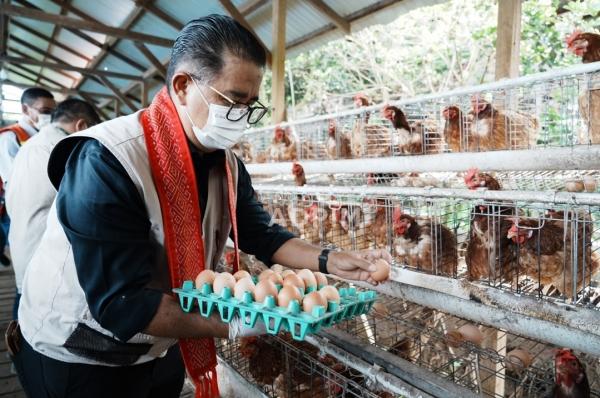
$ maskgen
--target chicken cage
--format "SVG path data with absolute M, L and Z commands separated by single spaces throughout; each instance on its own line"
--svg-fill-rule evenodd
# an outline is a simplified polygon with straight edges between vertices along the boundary
M 396 267 L 404 267 L 431 274 L 479 282 L 516 293 L 554 301 L 564 301 L 578 305 L 600 308 L 600 291 L 598 284 L 600 265 L 600 206 L 515 202 L 510 192 L 501 192 L 507 200 L 489 200 L 462 198 L 457 194 L 450 197 L 434 197 L 435 191 L 425 189 L 421 196 L 353 194 L 320 194 L 318 188 L 314 194 L 283 193 L 276 185 L 272 191 L 264 191 L 258 186 L 259 197 L 275 221 L 309 242 L 334 249 L 348 250 L 387 249 L 392 255 Z M 334 187 L 324 187 L 331 192 L 340 192 Z
M 308 342 L 344 363 L 346 353 L 380 368 L 384 372 L 420 390 L 405 396 L 448 396 L 533 397 L 550 395 L 556 379 L 555 350 L 569 346 L 586 368 L 592 397 L 600 396 L 600 332 L 600 198 L 598 194 L 600 145 L 600 62 L 404 100 L 373 105 L 365 94 L 355 96 L 355 109 L 248 131 L 237 151 L 246 163 L 260 201 L 276 222 L 313 244 L 337 250 L 387 249 L 393 258 L 390 280 L 375 287 L 356 281 L 353 286 L 375 288 L 383 298 L 374 311 L 308 337 Z M 479 342 L 459 341 L 463 326 L 482 335 Z
M 551 396 L 555 381 L 555 358 L 557 347 L 503 330 L 479 325 L 434 309 L 417 305 L 397 298 L 382 296 L 377 306 L 371 313 L 344 322 L 335 326 L 336 331 L 326 331 L 322 334 L 339 343 L 348 346 L 349 340 L 360 342 L 366 346 L 374 346 L 382 353 L 392 354 L 392 358 L 380 361 L 385 369 L 386 362 L 411 363 L 428 372 L 419 376 L 424 379 L 437 376 L 470 390 L 478 396 L 523 398 Z M 586 372 L 591 390 L 591 397 L 600 397 L 600 368 L 597 358 L 581 353 L 576 353 Z
M 284 334 L 280 336 L 267 336 L 244 338 L 234 341 L 218 340 L 217 349 L 219 357 L 244 377 L 258 385 L 264 394 L 270 397 L 285 398 L 332 397 L 364 398 L 393 397 L 393 395 L 349 365 L 341 363 L 331 356 L 320 352 L 318 348 L 306 342 L 299 342 Z
M 238 150 L 245 160 L 254 163 L 315 160 L 356 159 L 444 153 L 449 152 L 480 152 L 496 150 L 515 150 L 600 144 L 600 65 L 590 64 L 520 78 L 397 101 L 391 105 L 381 104 L 373 105 L 366 95 L 356 95 L 356 109 L 283 124 L 278 126 L 249 130 Z

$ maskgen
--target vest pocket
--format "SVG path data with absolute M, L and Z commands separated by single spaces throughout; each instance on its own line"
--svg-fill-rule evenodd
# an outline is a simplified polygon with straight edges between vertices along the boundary
M 64 346 L 68 351 L 75 355 L 102 363 L 121 366 L 130 365 L 134 363 L 143 355 L 148 353 L 153 344 L 145 343 L 125 343 L 112 338 L 84 324 L 79 323 L 74 331 L 67 339 Z

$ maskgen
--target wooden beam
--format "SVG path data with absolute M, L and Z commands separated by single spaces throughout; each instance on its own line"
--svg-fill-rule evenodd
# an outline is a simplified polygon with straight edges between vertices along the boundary
M 166 68 L 150 50 L 143 43 L 139 42 L 134 42 L 136 47 L 157 70 L 161 74 L 163 78 L 166 78 Z
M 8 62 L 16 64 L 20 64 L 40 66 L 60 70 L 69 70 L 85 74 L 124 79 L 129 80 L 142 81 L 143 77 L 136 75 L 122 73 L 109 71 L 90 69 L 77 67 L 66 64 L 53 63 L 40 61 L 32 59 L 19 58 L 8 56 L 0 56 L 0 62 Z
M 9 20 L 8 15 L 0 14 L 0 55 L 6 54 L 7 50 L 7 44 L 9 31 L 8 30 L 9 24 Z M 1 0 L 1 4 L 5 4 L 9 2 L 6 0 Z
M 148 93 L 149 89 L 147 80 L 140 83 L 142 84 L 141 85 L 140 89 L 141 95 L 141 107 L 144 108 L 148 107 L 149 102 Z
M 3 80 L 2 84 L 12 85 L 16 87 L 24 89 L 36 87 L 44 88 L 52 92 L 59 93 L 65 95 L 70 95 L 74 96 L 81 95 L 82 93 L 90 97 L 105 98 L 110 99 L 114 99 L 114 95 L 104 93 L 76 90 L 70 89 L 50 88 L 43 85 L 39 85 L 18 83 L 10 80 Z M 20 76 L 31 80 L 28 76 L 21 75 Z M 12 73 L 20 74 L 16 72 L 11 70 Z
M 351 32 L 350 23 L 329 6 L 322 0 L 309 0 L 309 3 L 315 8 L 330 19 L 336 26 L 346 34 L 350 34 Z
M 91 58 L 76 50 L 57 41 L 42 33 L 41 33 L 18 21 L 13 19 L 11 20 L 11 24 L 27 32 L 48 42 L 49 43 L 61 48 L 64 50 L 69 52 L 83 59 L 88 62 L 91 61 Z
M 265 50 L 267 54 L 267 62 L 270 66 L 272 62 L 272 56 L 271 52 L 267 47 L 262 40 L 257 34 L 251 25 L 247 21 L 245 18 L 230 0 L 219 0 L 221 4 L 230 15 L 239 23 L 243 26 L 254 35 L 261 45 Z M 272 37 L 276 37 L 275 35 Z
M 118 28 L 111 27 L 100 23 L 91 23 L 93 22 L 54 14 L 51 14 L 28 8 L 2 4 L 0 7 L 0 12 L 12 16 L 27 18 L 59 25 L 67 27 L 101 33 L 110 36 L 127 39 L 134 40 L 165 47 L 171 47 L 173 40 L 160 37 Z
M 285 120 L 285 112 L 286 108 L 285 95 L 285 80 L 286 34 L 286 15 L 287 11 L 286 4 L 286 0 L 273 0 L 272 17 L 273 56 L 272 69 L 272 104 L 274 108 L 272 118 L 272 123 L 279 123 Z
M 92 97 L 86 93 L 80 92 L 79 95 L 87 102 L 93 107 L 96 112 L 101 118 L 105 120 L 109 120 L 110 119 L 106 113 L 98 107 L 96 103 Z
M 118 44 L 119 40 L 118 38 L 108 38 L 106 43 L 106 49 L 103 49 L 94 59 L 88 67 L 91 68 L 97 68 L 100 63 L 105 59 L 109 52 L 107 49 Z M 145 12 L 143 8 L 136 8 L 129 14 L 121 26 L 121 29 L 129 29 L 143 16 Z M 87 78 L 85 76 L 77 83 L 76 88 L 80 88 L 85 82 Z M 82 17 L 85 14 L 80 12 L 79 16 Z M 142 0 L 147 3 L 150 0 Z M 91 18 L 86 14 L 87 17 Z
M 64 5 L 71 0 L 56 0 L 60 2 L 59 7 L 60 5 L 60 10 L 59 14 L 61 15 L 65 15 L 66 11 Z M 57 36 L 60 31 L 61 27 L 57 25 L 54 25 L 53 30 L 53 31 L 50 37 L 56 40 Z M 49 45 L 46 52 L 43 55 L 43 59 L 41 60 L 45 61 L 48 59 L 48 55 L 51 55 L 52 45 Z M 39 83 L 39 80 L 43 69 L 43 67 L 38 76 L 36 83 Z
M 148 3 L 147 1 L 143 0 L 136 0 L 136 5 L 141 7 L 153 14 L 167 24 L 179 31 L 183 28 L 184 24 L 179 21 L 152 3 Z
M 381 0 L 356 11 L 350 14 L 345 18 L 350 24 L 366 16 L 382 10 L 387 7 L 394 5 L 403 0 Z M 293 49 L 313 40 L 318 37 L 328 33 L 338 28 L 332 23 L 325 26 L 298 38 L 289 43 L 287 47 L 288 51 Z
M 13 54 L 27 59 L 33 59 L 27 54 L 13 47 L 9 47 L 9 51 Z M 74 81 L 76 80 L 76 78 L 65 72 L 61 70 L 56 70 L 55 72 L 61 75 Z M 57 61 L 57 62 L 61 63 L 63 61 L 55 57 Z M 13 41 L 13 39 L 16 44 L 17 42 L 11 35 L 11 41 Z M 31 46 L 34 48 L 36 47 Z M 41 76 L 41 71 L 40 74 Z
M 120 104 L 119 100 L 115 98 L 114 103 L 114 108 L 115 118 L 119 117 L 121 115 L 120 108 Z
M 496 48 L 496 65 L 495 74 L 496 80 L 504 78 L 513 78 L 519 76 L 520 54 L 521 11 L 521 0 L 498 0 L 498 7 L 497 31 Z
M 50 78 L 46 77 L 42 75 L 36 71 L 22 65 L 17 65 L 13 64 L 12 67 L 20 69 L 24 71 L 33 75 L 34 77 L 33 81 L 36 86 L 38 84 L 36 80 L 37 76 L 41 76 L 41 80 L 43 80 L 60 88 L 63 89 L 67 88 L 65 85 Z
M 117 86 L 112 83 L 108 78 L 104 76 L 100 76 L 100 79 L 105 86 L 109 89 L 126 105 L 134 112 L 138 109 L 137 108 L 133 102 L 123 93 L 119 90 Z
M 13 35 L 9 35 L 9 39 L 14 43 L 22 46 L 38 54 L 42 55 L 46 54 L 45 50 L 35 46 L 28 42 L 18 37 Z M 58 63 L 62 63 L 63 60 L 51 54 L 47 54 L 48 58 Z M 62 71 L 59 71 L 58 73 L 75 81 L 77 78 Z M 28 57 L 16 49 L 15 48 L 15 53 L 21 56 Z
M 103 52 L 107 52 L 133 67 L 141 71 L 145 70 L 144 66 L 109 45 L 109 40 L 105 43 L 100 42 L 93 37 L 77 29 L 71 28 L 64 28 L 68 31 L 86 41 L 103 50 Z M 76 15 L 85 20 L 98 23 L 101 23 L 87 14 L 81 11 L 73 5 L 61 3 L 60 0 L 50 0 L 55 4 L 59 5 L 68 11 Z M 26 0 L 14 0 L 32 9 L 43 11 L 43 10 Z
M 268 3 L 269 0 L 248 0 L 247 2 L 239 6 L 239 10 L 242 15 L 245 16 L 249 15 L 263 6 Z

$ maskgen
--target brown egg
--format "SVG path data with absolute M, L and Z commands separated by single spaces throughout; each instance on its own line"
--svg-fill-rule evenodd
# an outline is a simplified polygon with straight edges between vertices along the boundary
M 197 289 L 201 289 L 203 285 L 207 283 L 211 285 L 212 285 L 215 279 L 215 272 L 211 270 L 206 269 L 206 270 L 201 271 L 196 278 L 195 283 L 195 285 Z
M 312 286 L 313 287 L 317 287 L 317 283 L 316 278 L 313 273 L 313 272 L 307 269 L 302 269 L 297 272 L 297 274 L 304 282 L 306 289 L 307 289 Z
M 325 298 L 328 301 L 339 303 L 340 301 L 340 295 L 337 289 L 333 286 L 323 286 L 319 291 Z
M 382 259 L 379 259 L 375 261 L 374 265 L 375 265 L 377 269 L 373 272 L 370 275 L 373 280 L 379 282 L 387 280 L 389 277 L 390 272 L 391 268 L 390 264 L 386 261 Z
M 275 273 L 270 274 L 267 279 L 271 280 L 273 283 L 281 285 L 283 284 L 283 279 L 281 275 L 277 273 L 273 272 Z
M 268 279 L 269 276 L 275 273 L 270 269 L 265 269 L 267 270 L 262 271 L 258 278 L 259 281 L 261 281 L 264 279 Z
M 254 297 L 254 293 L 255 285 L 250 276 L 245 278 L 239 279 L 236 283 L 234 287 L 234 295 L 239 301 L 243 300 L 244 294 L 247 291 L 251 292 Z
M 507 370 L 512 371 L 516 371 L 525 369 L 529 367 L 533 361 L 533 356 L 527 350 L 521 349 L 515 349 L 507 353 L 505 363 Z
M 446 333 L 446 339 L 448 344 L 453 347 L 457 347 L 465 342 L 469 342 L 477 346 L 481 346 L 484 338 L 483 334 L 478 327 L 472 324 L 468 323 L 456 329 L 454 329 Z
M 283 286 L 291 285 L 294 286 L 304 292 L 305 288 L 305 286 L 304 282 L 299 276 L 294 273 L 285 276 L 283 282 Z
M 303 300 L 302 305 L 303 311 L 307 313 L 312 314 L 313 308 L 317 306 L 321 306 L 327 309 L 327 301 L 323 295 L 318 291 L 313 291 L 305 296 Z
M 273 271 L 277 273 L 282 273 L 284 270 L 283 266 L 279 264 L 274 264 L 269 268 Z
M 299 304 L 303 301 L 300 293 L 296 287 L 292 285 L 285 285 L 279 292 L 277 298 L 278 306 L 287 308 L 289 304 L 292 300 L 297 300 Z
M 281 274 L 284 279 L 285 279 L 286 276 L 291 274 L 296 275 L 295 271 L 291 270 L 287 269 L 289 270 L 284 270 Z
M 583 192 L 585 188 L 584 182 L 581 180 L 570 180 L 566 182 L 565 187 L 568 192 Z
M 270 295 L 274 297 L 276 302 L 278 294 L 277 288 L 273 282 L 267 278 L 263 280 L 258 282 L 254 290 L 255 301 L 260 303 L 264 302 L 265 298 Z
M 236 281 L 232 274 L 225 272 L 216 274 L 215 279 L 213 283 L 213 292 L 219 295 L 223 292 L 221 291 L 226 287 L 230 288 L 232 294 L 233 293 Z
M 244 278 L 248 278 L 251 277 L 250 273 L 244 270 L 240 270 L 233 274 L 233 275 L 236 280 L 237 281 L 238 281 Z
M 314 272 L 314 275 L 317 281 L 317 285 L 319 286 L 323 286 L 328 285 L 328 281 L 327 278 L 324 273 L 318 272 Z

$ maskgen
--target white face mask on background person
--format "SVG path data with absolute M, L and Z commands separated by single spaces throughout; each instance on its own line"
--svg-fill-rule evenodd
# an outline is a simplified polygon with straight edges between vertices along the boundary
M 201 128 L 195 125 L 185 105 L 183 109 L 191 123 L 194 134 L 203 147 L 210 150 L 225 149 L 229 149 L 239 142 L 247 127 L 247 121 L 245 117 L 241 117 L 247 110 L 234 108 L 229 112 L 230 107 L 216 104 L 209 103 L 201 91 L 197 83 L 192 79 L 199 91 L 200 95 L 209 108 L 206 124 Z M 228 111 L 230 117 L 234 119 L 241 118 L 237 122 L 226 119 Z
M 43 127 L 50 124 L 51 122 L 51 117 L 53 117 L 49 114 L 38 114 L 38 119 L 37 123 L 34 123 L 34 126 L 39 130 Z

